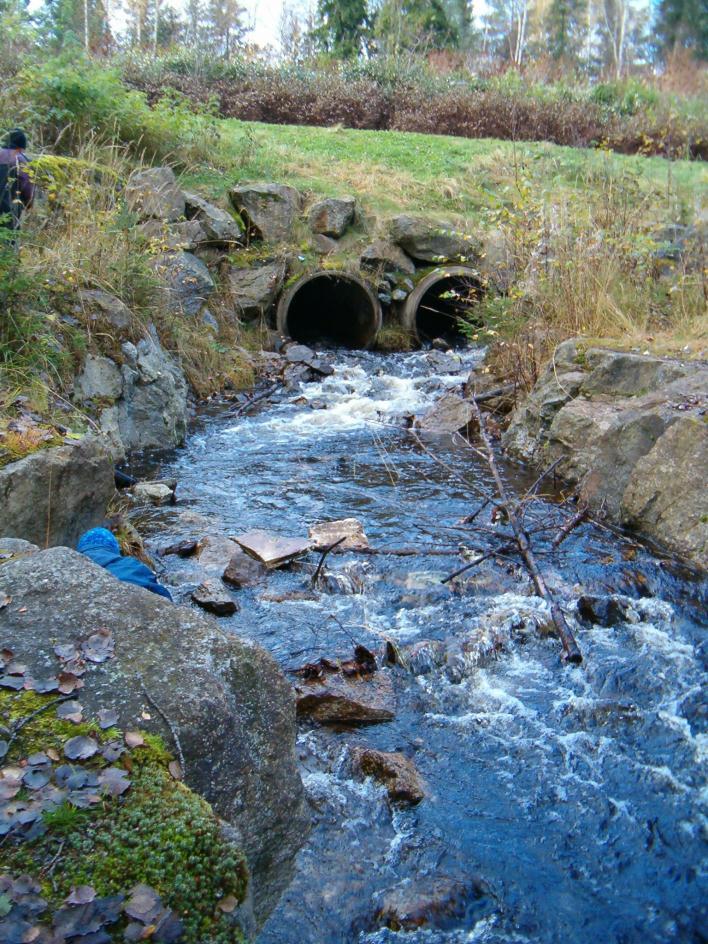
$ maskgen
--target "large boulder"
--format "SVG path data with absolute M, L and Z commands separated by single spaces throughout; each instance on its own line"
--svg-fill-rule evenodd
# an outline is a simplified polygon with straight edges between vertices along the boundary
M 83 369 L 74 382 L 74 399 L 79 404 L 93 406 L 100 415 L 101 428 L 111 442 L 114 455 L 120 458 L 126 451 L 149 448 L 168 448 L 182 443 L 186 433 L 188 408 L 187 403 L 187 385 L 183 372 L 175 359 L 163 349 L 153 328 L 137 345 L 127 342 L 122 345 L 123 363 L 120 367 L 109 358 L 92 355 L 87 355 Z
M 104 439 L 90 434 L 72 444 L 41 450 L 0 469 L 0 527 L 5 534 L 43 546 L 61 544 L 75 544 L 83 531 L 103 523 L 107 507 L 114 493 L 114 470 L 112 457 Z
M 708 370 L 703 365 L 595 348 L 584 351 L 578 341 L 572 340 L 560 345 L 530 395 L 515 410 L 503 441 L 510 454 L 543 467 L 558 459 L 557 473 L 577 488 L 582 499 L 615 522 L 630 524 L 649 538 L 700 564 L 704 537 L 700 519 L 708 514 L 708 507 L 690 457 L 704 448 L 699 438 L 688 445 L 689 432 L 701 427 L 708 398 Z M 673 482 L 685 482 L 684 493 L 694 501 L 692 514 L 684 507 L 685 535 L 678 510 L 685 505 L 676 498 Z M 681 421 L 682 432 L 671 433 L 672 426 Z M 695 479 L 697 492 L 688 486 Z
M 170 167 L 156 167 L 133 172 L 127 182 L 125 190 L 126 201 L 129 209 L 138 216 L 140 220 L 153 219 L 169 221 L 176 221 L 185 216 L 185 201 L 184 196 L 176 181 L 174 173 Z
M 153 270 L 167 288 L 167 301 L 170 307 L 188 316 L 197 316 L 203 309 L 208 299 L 215 289 L 215 284 L 205 264 L 195 256 L 186 252 L 168 252 L 158 255 L 153 262 Z
M 682 555 L 708 570 L 708 502 L 706 498 L 705 471 L 708 467 L 708 428 L 704 419 L 693 416 L 680 417 L 659 437 L 652 449 L 637 462 L 631 473 L 621 501 L 622 522 L 658 542 L 670 545 Z
M 450 223 L 402 214 L 394 218 L 388 223 L 391 240 L 414 259 L 422 262 L 437 263 L 476 261 L 480 256 L 480 243 L 476 238 L 469 234 L 456 230 Z
M 295 715 L 292 691 L 272 658 L 257 645 L 222 632 L 215 621 L 190 608 L 178 607 L 144 589 L 122 583 L 83 556 L 63 547 L 11 560 L 0 566 L 0 592 L 10 596 L 14 604 L 3 611 L 0 645 L 12 648 L 37 678 L 56 674 L 58 665 L 53 646 L 75 643 L 103 627 L 109 627 L 115 644 L 115 657 L 91 669 L 92 680 L 79 694 L 86 713 L 94 716 L 100 708 L 115 708 L 121 729 L 146 728 L 161 734 L 169 748 L 174 749 L 176 732 L 184 755 L 186 783 L 211 803 L 217 813 L 238 830 L 251 872 L 256 916 L 262 922 L 291 878 L 293 858 L 309 828 L 294 751 Z
M 228 290 L 236 313 L 243 321 L 252 321 L 266 315 L 273 305 L 282 287 L 286 271 L 285 262 L 275 262 L 263 266 L 247 268 L 230 268 L 227 277 Z
M 272 183 L 258 183 L 233 187 L 229 193 L 229 199 L 249 230 L 262 239 L 276 243 L 289 241 L 293 234 L 294 225 L 302 206 L 302 195 L 295 189 L 289 186 Z
M 308 225 L 313 233 L 320 234 L 336 239 L 341 237 L 355 219 L 356 200 L 352 197 L 345 198 L 328 198 L 315 203 L 308 212 Z
M 207 201 L 197 194 L 190 192 L 184 192 L 187 220 L 198 222 L 205 234 L 207 242 L 213 245 L 228 246 L 242 241 L 242 230 L 237 221 L 226 211 Z

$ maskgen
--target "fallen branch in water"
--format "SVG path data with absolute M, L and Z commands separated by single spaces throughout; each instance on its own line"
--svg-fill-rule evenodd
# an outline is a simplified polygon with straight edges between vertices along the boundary
M 322 553 L 318 564 L 312 578 L 311 585 L 316 586 L 318 579 L 326 558 L 330 552 L 345 541 L 348 535 L 345 535 L 326 548 Z
M 589 518 L 589 508 L 584 506 L 568 521 L 563 525 L 552 541 L 551 547 L 555 549 L 569 536 L 572 531 L 582 523 Z
M 492 557 L 505 554 L 514 549 L 513 545 L 506 545 L 489 551 L 473 561 L 468 563 L 454 572 L 442 579 L 440 583 L 445 584 L 458 577 L 472 568 L 480 564 L 486 560 Z
M 494 479 L 499 500 L 514 534 L 515 542 L 539 597 L 546 601 L 550 609 L 551 617 L 560 637 L 564 650 L 564 659 L 573 664 L 582 663 L 582 655 L 571 630 L 560 607 L 549 590 L 536 561 L 530 540 L 519 519 L 518 508 L 508 494 L 498 469 L 491 442 L 486 431 L 484 419 L 477 403 L 472 401 L 479 427 L 479 433 L 483 448 L 476 450 L 481 457 L 485 459 Z
M 483 403 L 501 396 L 512 393 L 516 390 L 516 384 L 509 384 L 468 397 L 475 404 Z
M 240 416 L 250 408 L 274 393 L 279 385 L 279 382 L 274 382 L 264 390 L 248 399 L 246 402 L 236 409 L 230 412 L 231 416 L 236 417 Z

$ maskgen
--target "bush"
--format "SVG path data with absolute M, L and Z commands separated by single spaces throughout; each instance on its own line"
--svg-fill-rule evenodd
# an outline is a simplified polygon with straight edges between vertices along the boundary
M 625 153 L 642 153 L 673 157 L 708 158 L 708 127 L 703 100 L 678 98 L 632 79 L 590 87 L 533 83 L 514 71 L 484 80 L 458 72 L 437 75 L 417 60 L 377 59 L 367 62 L 272 66 L 241 60 L 211 63 L 182 52 L 156 61 L 131 56 L 121 62 L 123 73 L 132 86 L 145 92 L 151 104 L 162 101 L 165 87 L 174 87 L 198 105 L 216 107 L 223 116 L 270 123 L 325 126 L 336 124 L 358 129 L 414 131 L 475 138 L 484 137 L 518 140 L 542 140 L 569 146 L 602 146 Z
M 219 140 L 215 123 L 206 110 L 172 90 L 164 90 L 156 107 L 151 108 L 144 93 L 127 88 L 116 69 L 102 67 L 88 60 L 61 57 L 25 67 L 13 82 L 13 124 L 22 124 L 31 132 L 34 146 L 48 146 L 55 153 L 74 153 L 87 141 L 93 139 L 100 143 L 118 143 L 149 161 L 170 160 L 174 163 L 186 165 L 211 159 Z

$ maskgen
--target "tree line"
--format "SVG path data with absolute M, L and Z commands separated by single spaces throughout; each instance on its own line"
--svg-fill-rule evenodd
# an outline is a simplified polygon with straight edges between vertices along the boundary
M 277 50 L 259 50 L 250 44 L 246 11 L 237 0 L 185 0 L 177 8 L 172 0 L 46 0 L 29 10 L 29 0 L 0 0 L 0 23 L 7 42 L 24 39 L 56 50 L 80 43 L 91 54 L 110 53 L 123 48 L 157 52 L 178 47 L 228 59 L 237 54 L 275 54 L 285 61 L 304 62 L 320 57 L 348 60 L 424 55 L 446 56 L 479 71 L 541 63 L 560 74 L 621 76 L 638 67 L 659 67 L 677 53 L 704 62 L 708 60 L 708 0 L 660 0 L 655 6 L 648 0 L 488 0 L 481 15 L 475 16 L 472 0 L 310 0 L 281 0 Z

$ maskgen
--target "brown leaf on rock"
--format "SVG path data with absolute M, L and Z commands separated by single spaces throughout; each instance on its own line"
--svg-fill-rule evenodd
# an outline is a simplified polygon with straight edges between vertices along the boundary
M 124 909 L 127 915 L 145 924 L 151 924 L 163 908 L 158 893 L 150 886 L 140 883 L 133 887 L 130 892 L 131 896 Z
M 58 677 L 59 683 L 58 689 L 61 694 L 70 694 L 84 686 L 84 682 L 73 673 L 69 672 L 61 672 Z
M 46 752 L 48 756 L 51 760 L 56 762 L 60 760 L 60 754 L 56 749 L 52 748 L 48 748 Z
M 226 914 L 230 914 L 234 911 L 238 904 L 238 901 L 234 895 L 230 894 L 221 899 L 217 904 L 217 908 Z
M 96 754 L 99 750 L 99 746 L 95 739 L 87 736 L 80 735 L 70 739 L 63 746 L 64 755 L 71 760 L 83 760 L 88 759 Z
M 144 736 L 139 732 L 125 732 L 125 743 L 130 749 L 145 745 Z
M 65 899 L 65 903 L 71 905 L 82 905 L 92 903 L 96 897 L 96 891 L 91 885 L 80 885 L 72 888 L 69 896 Z
M 16 660 L 12 660 L 5 665 L 4 670 L 7 675 L 17 676 L 24 675 L 27 671 L 27 665 Z
M 64 645 L 58 645 L 54 647 L 54 651 L 57 657 L 62 661 L 69 661 L 77 658 L 79 655 L 78 647 L 74 644 L 66 644 Z
M 168 764 L 168 770 L 171 775 L 175 780 L 179 781 L 183 780 L 183 772 L 181 766 L 178 761 L 174 760 Z
M 12 600 L 12 597 L 4 593 L 0 593 L 0 609 L 2 609 L 10 604 Z

